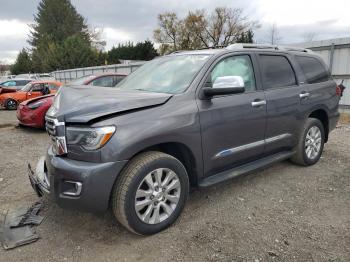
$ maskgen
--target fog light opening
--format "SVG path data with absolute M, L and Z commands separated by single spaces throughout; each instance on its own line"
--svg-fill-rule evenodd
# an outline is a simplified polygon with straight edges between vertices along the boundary
M 63 195 L 70 196 L 79 196 L 81 194 L 82 188 L 82 184 L 81 182 L 69 181 L 64 181 L 65 185 L 66 183 L 65 189 L 66 189 L 63 193 Z

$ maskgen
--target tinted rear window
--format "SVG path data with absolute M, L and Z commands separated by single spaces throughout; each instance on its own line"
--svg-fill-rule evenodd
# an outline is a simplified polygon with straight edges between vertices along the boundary
M 322 63 L 317 59 L 312 57 L 300 56 L 296 56 L 296 59 L 300 66 L 306 78 L 307 83 L 318 83 L 328 81 L 330 77 L 330 75 L 328 71 Z
M 33 80 L 17 80 L 16 83 L 17 81 L 17 86 L 23 86 L 32 81 Z
M 267 89 L 271 88 L 284 87 L 289 86 L 296 85 L 296 80 L 294 72 L 287 58 L 283 56 L 275 55 L 260 55 L 260 60 L 262 65 L 264 85 Z

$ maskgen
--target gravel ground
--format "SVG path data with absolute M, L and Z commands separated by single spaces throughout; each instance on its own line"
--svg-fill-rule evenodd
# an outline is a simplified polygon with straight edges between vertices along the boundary
M 49 202 L 42 213 L 45 217 L 44 221 L 36 230 L 42 238 L 35 243 L 12 250 L 6 251 L 0 248 L 0 261 L 234 261 L 350 261 L 350 125 L 343 124 L 333 131 L 319 163 L 307 168 L 296 166 L 286 161 L 248 176 L 242 176 L 228 183 L 203 190 L 194 190 L 181 217 L 171 228 L 154 236 L 142 237 L 131 234 L 114 221 L 111 212 L 98 215 L 64 210 Z M 44 131 L 17 127 L 15 112 L 0 111 L 0 134 L 2 138 L 0 165 L 0 214 L 4 214 L 8 209 L 31 205 L 37 198 L 30 186 L 26 173 L 26 162 L 35 164 L 39 157 L 45 153 L 49 139 Z

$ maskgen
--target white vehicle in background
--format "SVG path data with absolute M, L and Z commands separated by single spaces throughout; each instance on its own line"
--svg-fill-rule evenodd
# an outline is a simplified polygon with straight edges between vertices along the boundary
M 37 74 L 21 74 L 16 76 L 16 78 L 20 78 L 36 80 L 40 80 L 55 81 L 55 79 L 51 74 L 47 73 L 39 73 Z
M 29 79 L 36 80 L 37 78 L 36 74 L 19 74 L 18 76 L 17 74 L 15 78 L 18 79 L 16 78 Z
M 43 80 L 50 81 L 54 81 L 56 80 L 55 77 L 54 78 L 51 74 L 47 73 L 39 73 L 41 74 L 37 74 L 38 79 Z
M 0 83 L 7 81 L 7 80 L 15 78 L 16 75 L 3 75 L 5 76 L 0 76 Z
M 4 93 L 8 91 L 9 90 L 17 90 L 17 91 L 21 89 L 27 84 L 33 81 L 33 79 L 21 78 L 16 78 L 12 79 L 8 79 L 0 82 L 0 93 Z

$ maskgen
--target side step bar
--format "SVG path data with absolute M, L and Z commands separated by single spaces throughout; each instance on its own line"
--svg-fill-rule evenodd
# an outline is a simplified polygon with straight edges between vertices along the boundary
M 258 169 L 263 168 L 269 166 L 274 163 L 290 158 L 296 152 L 290 151 L 286 151 L 284 152 L 283 152 L 266 157 L 260 159 L 229 170 L 228 171 L 224 171 L 204 179 L 199 183 L 199 187 L 207 187 L 220 183 L 238 176 L 252 172 Z

